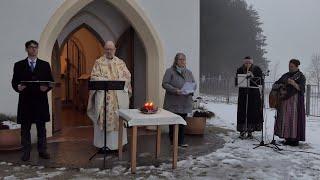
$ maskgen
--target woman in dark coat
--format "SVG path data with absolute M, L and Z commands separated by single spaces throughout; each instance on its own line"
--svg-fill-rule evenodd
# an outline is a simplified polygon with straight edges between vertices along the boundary
M 240 133 L 240 138 L 244 138 L 246 134 L 248 138 L 252 138 L 252 132 L 257 131 L 261 131 L 263 124 L 263 110 L 260 91 L 258 86 L 263 83 L 262 74 L 262 70 L 257 66 L 253 64 L 253 60 L 249 57 L 244 57 L 244 63 L 241 67 L 237 69 L 237 74 L 246 74 L 251 77 L 252 77 L 250 85 L 256 87 L 254 88 L 239 87 L 238 98 L 237 121 L 237 129 Z M 248 107 L 247 104 L 247 92 L 248 94 Z M 247 113 L 247 121 L 246 118 L 246 111 Z
M 173 66 L 167 69 L 163 78 L 162 87 L 166 90 L 163 108 L 178 115 L 185 119 L 188 113 L 192 113 L 192 105 L 193 101 L 192 99 L 193 93 L 188 94 L 182 93 L 181 89 L 186 82 L 195 83 L 195 81 L 192 72 L 186 68 L 186 58 L 185 54 L 181 53 L 177 53 L 174 60 Z M 188 145 L 184 143 L 184 125 L 180 125 L 179 130 L 178 145 L 183 147 L 187 147 Z M 169 127 L 169 134 L 171 142 L 173 137 L 173 127 L 171 124 Z
M 274 128 L 275 135 L 281 138 L 286 138 L 284 144 L 288 145 L 295 146 L 299 145 L 299 141 L 305 141 L 305 125 L 306 121 L 304 99 L 305 87 L 306 79 L 302 72 L 299 69 L 300 61 L 295 59 L 291 59 L 289 63 L 289 72 L 284 74 L 273 86 L 273 89 L 280 91 L 281 97 L 281 101 L 280 105 L 277 109 L 277 116 Z M 282 88 L 282 91 L 279 90 Z

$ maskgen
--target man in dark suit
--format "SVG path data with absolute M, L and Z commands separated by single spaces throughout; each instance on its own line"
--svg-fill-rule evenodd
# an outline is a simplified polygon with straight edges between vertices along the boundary
M 46 146 L 46 130 L 45 123 L 50 121 L 49 105 L 48 102 L 47 92 L 51 90 L 49 83 L 37 84 L 24 83 L 20 81 L 49 81 L 53 82 L 53 79 L 50 66 L 48 62 L 42 60 L 37 58 L 38 52 L 38 42 L 32 40 L 25 43 L 25 47 L 28 57 L 25 59 L 15 63 L 14 66 L 14 71 L 12 81 L 12 86 L 15 91 L 19 93 L 19 98 L 17 116 L 17 120 L 20 125 L 21 123 L 21 142 L 23 149 L 22 161 L 27 161 L 30 159 L 31 143 L 31 138 L 30 131 L 32 124 L 36 124 L 38 141 L 38 147 L 39 157 L 46 159 L 50 159 L 50 156 L 47 151 Z

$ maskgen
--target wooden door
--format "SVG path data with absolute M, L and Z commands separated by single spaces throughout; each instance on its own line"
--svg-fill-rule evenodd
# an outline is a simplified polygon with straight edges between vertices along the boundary
M 56 42 L 53 49 L 52 54 L 52 58 L 51 62 L 52 74 L 55 81 L 55 86 L 52 90 L 52 111 L 53 129 L 53 133 L 57 132 L 61 130 L 61 126 L 62 116 L 61 112 L 62 108 L 61 101 L 61 89 L 60 66 L 59 47 L 57 42 Z

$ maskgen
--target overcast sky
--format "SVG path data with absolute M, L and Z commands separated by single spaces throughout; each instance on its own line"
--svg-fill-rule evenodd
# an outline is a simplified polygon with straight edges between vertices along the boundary
M 287 71 L 287 64 L 290 58 L 298 58 L 301 62 L 301 70 L 306 72 L 310 65 L 310 60 L 313 53 L 320 53 L 320 0 L 246 0 L 248 4 L 253 6 L 258 12 L 260 16 L 264 33 L 267 37 L 267 44 L 266 50 L 269 52 L 265 55 L 271 62 L 269 68 L 272 72 L 276 63 L 280 62 L 279 67 L 279 75 Z

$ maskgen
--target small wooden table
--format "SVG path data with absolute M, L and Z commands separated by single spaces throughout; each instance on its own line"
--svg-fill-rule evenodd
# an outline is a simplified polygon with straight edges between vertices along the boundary
M 177 166 L 178 152 L 178 138 L 179 124 L 186 125 L 186 121 L 180 116 L 170 112 L 163 109 L 159 109 L 159 111 L 155 114 L 145 114 L 141 113 L 138 109 L 119 109 L 119 127 L 118 144 L 118 148 L 119 160 L 123 159 L 122 158 L 122 152 L 123 148 L 122 144 L 123 134 L 123 127 L 125 123 L 127 127 L 132 127 L 131 148 L 131 173 L 136 173 L 136 167 L 137 145 L 137 131 L 138 127 L 145 126 L 157 126 L 156 154 L 156 158 L 159 158 L 160 154 L 161 136 L 161 130 L 160 125 L 174 125 L 173 144 L 173 152 L 172 154 L 173 158 L 172 167 L 174 170 Z

